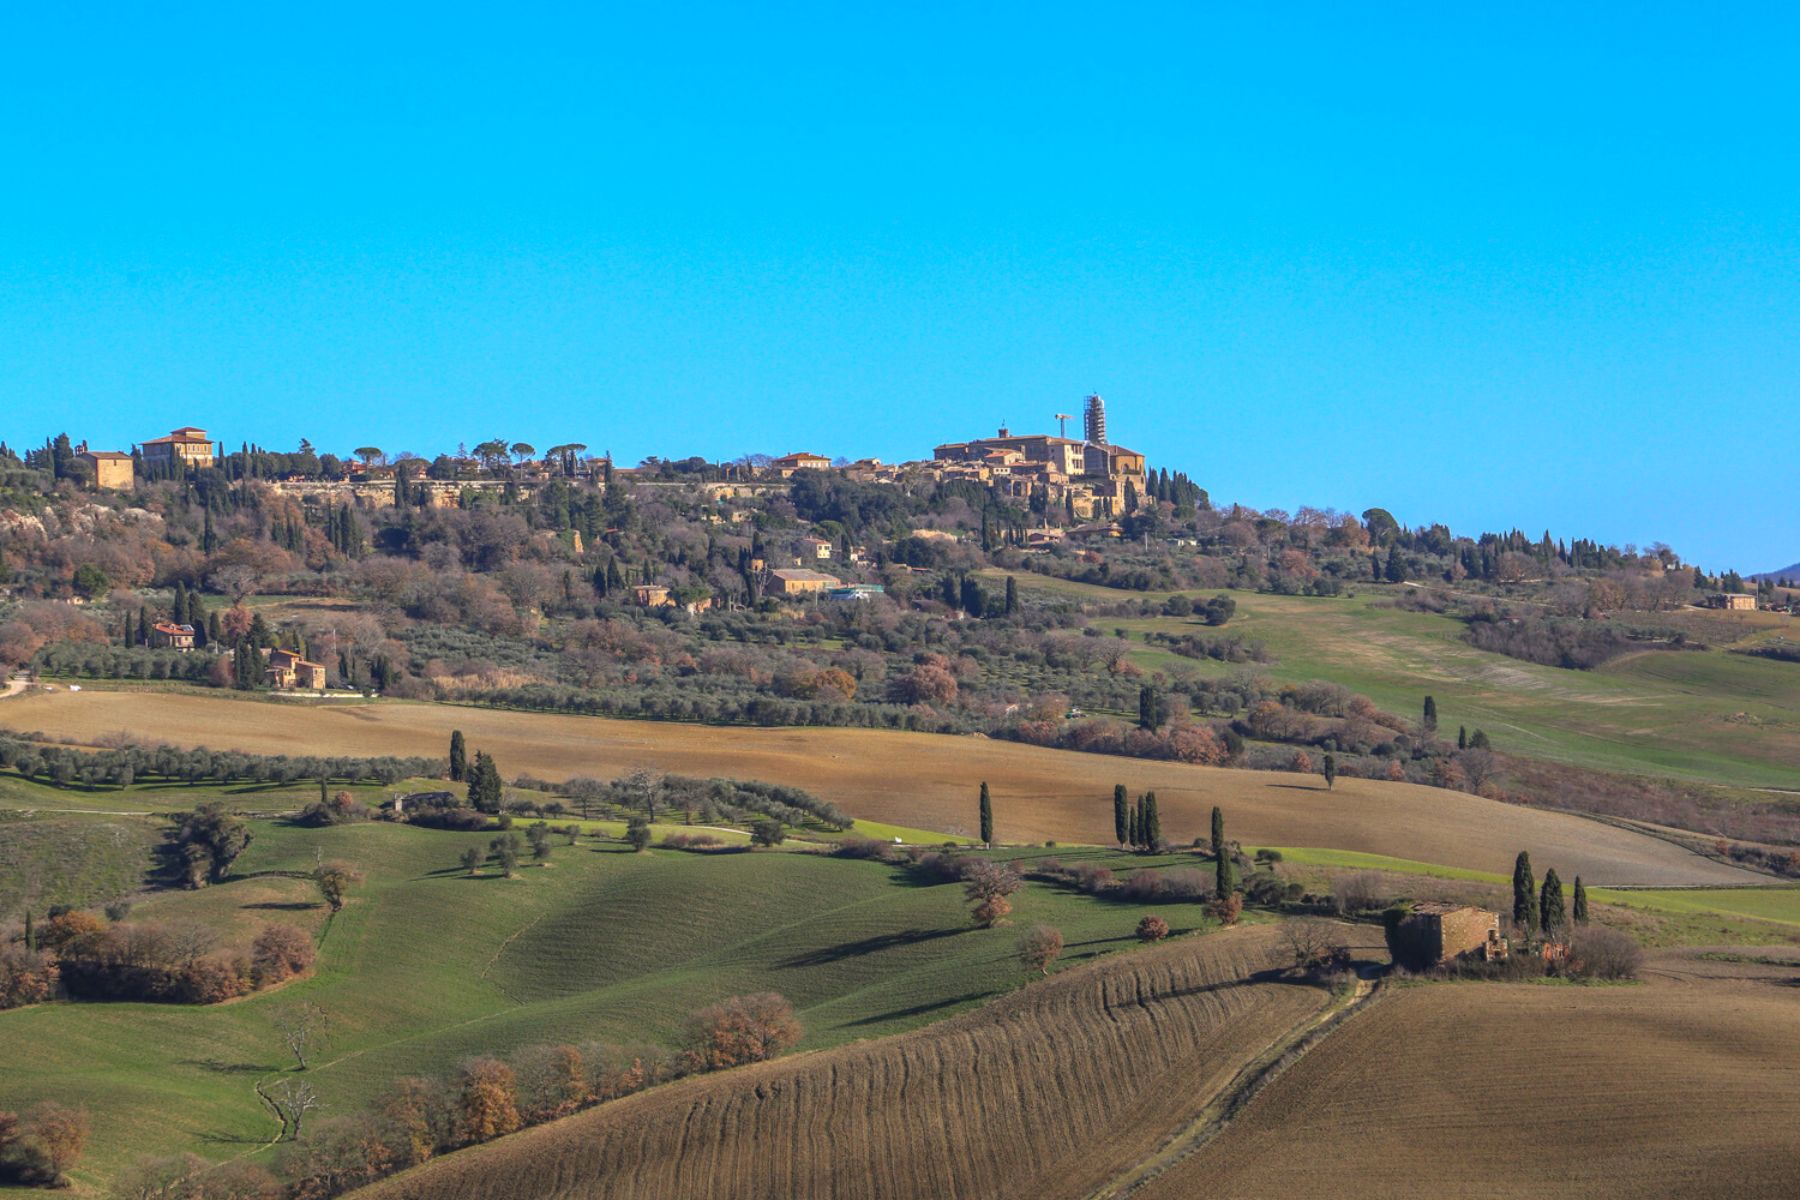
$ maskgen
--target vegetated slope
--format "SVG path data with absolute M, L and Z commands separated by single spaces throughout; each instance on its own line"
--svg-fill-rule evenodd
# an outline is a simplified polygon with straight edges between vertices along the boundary
M 1528 663 L 1469 645 L 1464 623 L 1452 616 L 1397 608 L 1391 602 L 1401 589 L 1360 584 L 1355 597 L 1321 598 L 1232 591 L 1237 614 L 1223 630 L 1207 630 L 1192 618 L 1096 616 L 1095 626 L 1132 633 L 1227 634 L 1264 643 L 1276 662 L 1257 669 L 1282 682 L 1331 680 L 1369 697 L 1387 711 L 1415 717 L 1427 692 L 1436 698 L 1443 730 L 1482 727 L 1510 752 L 1586 767 L 1741 786 L 1783 786 L 1800 756 L 1800 692 L 1781 671 L 1785 665 L 1728 653 L 1717 648 L 1791 626 L 1793 619 L 1770 613 L 1687 613 L 1710 651 L 1632 655 L 1590 672 Z M 1096 605 L 1135 601 L 1145 594 L 1020 574 L 1019 587 L 1051 590 Z M 1145 669 L 1222 675 L 1245 667 L 1181 658 L 1158 646 L 1143 645 L 1133 650 L 1131 659 Z M 1159 602 L 1167 593 L 1146 594 Z
M 297 706 L 194 694 L 86 692 L 33 695 L 0 706 L 0 726 L 75 740 L 127 726 L 182 743 L 277 754 L 324 748 L 355 755 L 437 753 L 459 727 L 473 746 L 496 753 L 503 771 L 556 779 L 582 774 L 609 776 L 644 767 L 697 775 L 764 779 L 805 788 L 862 818 L 950 832 L 973 832 L 976 788 L 985 779 L 994 791 L 997 835 L 1002 841 L 1112 841 L 1112 785 L 1157 791 L 1164 833 L 1178 843 L 1207 834 L 1211 807 L 1225 807 L 1230 835 L 1246 844 L 1329 846 L 1488 871 L 1505 870 L 1519 850 L 1591 884 L 1692 885 L 1766 882 L 1766 878 L 1703 858 L 1655 838 L 1560 813 L 1494 802 L 1455 791 L 1373 780 L 1341 779 L 1333 793 L 1315 776 L 1230 770 L 1053 750 L 985 739 L 853 729 L 721 728 L 393 702 L 355 707 Z
M 23 1110 L 46 1098 L 88 1107 L 96 1123 L 78 1181 L 101 1195 L 108 1179 L 137 1157 L 190 1151 L 218 1159 L 253 1151 L 274 1132 L 252 1086 L 271 1078 L 286 1059 L 270 1013 L 306 999 L 331 1014 L 331 1044 L 306 1074 L 334 1115 L 352 1116 L 400 1076 L 446 1076 L 466 1057 L 551 1042 L 676 1043 L 691 1011 L 728 995 L 778 990 L 800 1009 L 808 1049 L 909 1031 L 1009 992 L 1024 979 L 1015 953 L 1018 928 L 1044 921 L 1064 931 L 1069 962 L 1128 947 L 1142 910 L 1033 881 L 1015 896 L 1015 927 L 972 929 L 960 884 L 925 885 L 895 868 L 874 862 L 781 852 L 705 856 L 658 850 L 634 855 L 615 843 L 559 844 L 547 868 L 526 867 L 511 881 L 489 871 L 472 878 L 455 864 L 465 847 L 484 848 L 491 834 L 436 831 L 379 822 L 313 829 L 260 820 L 230 882 L 197 891 L 162 891 L 139 901 L 132 919 L 202 923 L 239 945 L 268 921 L 297 924 L 316 935 L 327 922 L 308 882 L 270 872 L 306 870 L 321 856 L 356 863 L 367 876 L 322 939 L 316 972 L 278 989 L 215 1006 L 119 1003 L 49 1004 L 0 1013 L 0 1110 Z M 1178 932 L 1202 925 L 1198 904 L 1171 904 L 1157 909 Z
M 1655 972 L 1649 986 L 1581 988 L 1491 984 L 1433 985 L 1395 991 L 1331 1035 L 1257 1096 L 1212 1144 L 1136 1194 L 1141 1200 L 1314 1195 L 1335 1192 L 1403 1197 L 1577 1195 L 1591 1197 L 1792 1196 L 1800 1143 L 1800 1052 L 1792 1035 L 1800 1016 L 1800 994 L 1787 984 L 1795 969 L 1703 971 L 1705 960 L 1689 960 L 1686 969 Z
M 846 1196 L 892 1198 L 1080 1196 L 1152 1152 L 1269 1043 L 1329 1002 L 1323 988 L 1278 981 L 1268 969 L 1279 941 L 1275 929 L 1242 927 L 1071 970 L 962 1017 L 915 1033 L 688 1081 L 443 1159 L 358 1194 L 370 1200 L 459 1200 L 503 1196 L 598 1199 Z

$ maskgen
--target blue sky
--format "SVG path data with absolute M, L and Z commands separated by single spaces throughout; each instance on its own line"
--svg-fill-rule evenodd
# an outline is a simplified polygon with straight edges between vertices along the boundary
M 609 447 L 620 457 L 804 450 L 899 459 L 999 426 L 1044 429 L 1094 388 L 1107 396 L 1113 438 L 1191 474 L 1217 498 L 1267 507 L 1386 505 L 1402 520 L 1669 544 L 1712 568 L 1768 569 L 1800 559 L 1794 478 L 1800 405 L 1800 19 L 1791 5 L 1469 6 L 1031 6 L 513 5 L 15 6 L 0 25 L 0 435 L 17 444 L 57 430 L 119 446 L 191 422 L 231 441 L 428 451 L 491 437 Z

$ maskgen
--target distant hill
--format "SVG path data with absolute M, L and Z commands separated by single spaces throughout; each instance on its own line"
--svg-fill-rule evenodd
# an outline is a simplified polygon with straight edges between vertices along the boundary
M 1755 581 L 1788 579 L 1793 580 L 1800 580 L 1800 561 L 1786 567 L 1753 575 L 1747 578 Z

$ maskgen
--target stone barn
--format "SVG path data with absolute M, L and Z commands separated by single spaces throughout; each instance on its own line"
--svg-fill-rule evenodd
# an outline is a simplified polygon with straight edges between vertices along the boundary
M 1430 901 L 1416 904 L 1400 922 L 1400 932 L 1412 958 L 1421 966 L 1435 966 L 1464 957 L 1490 961 L 1508 957 L 1508 943 L 1500 936 L 1498 913 L 1468 905 Z

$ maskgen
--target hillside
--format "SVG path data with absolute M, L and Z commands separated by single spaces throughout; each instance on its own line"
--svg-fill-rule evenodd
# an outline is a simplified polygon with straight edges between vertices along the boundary
M 1280 951 L 1274 930 L 1239 928 L 1066 972 L 981 1010 L 914 1034 L 677 1084 L 436 1162 L 356 1194 L 366 1200 L 467 1200 L 504 1196 L 629 1199 L 853 1195 L 872 1198 L 1001 1197 L 1080 1197 L 1151 1153 L 1268 1044 L 1325 1007 L 1330 994 L 1319 987 L 1281 981 L 1267 968 Z
M 1800 580 L 1800 562 L 1796 562 L 1786 567 L 1751 575 L 1745 578 L 1759 582 L 1763 581 Z
M 1442 730 L 1483 728 L 1507 752 L 1585 767 L 1748 787 L 1792 786 L 1793 764 L 1800 761 L 1800 679 L 1792 665 L 1728 652 L 1727 648 L 1794 631 L 1794 618 L 1774 613 L 1690 613 L 1683 617 L 1711 650 L 1629 654 L 1592 671 L 1572 670 L 1533 663 L 1476 648 L 1466 640 L 1464 623 L 1450 616 L 1396 607 L 1397 588 L 1365 585 L 1351 597 L 1303 597 L 1232 591 L 1237 613 L 1223 629 L 1210 630 L 1194 619 L 1168 616 L 1096 616 L 1095 625 L 1142 639 L 1151 634 L 1232 636 L 1262 643 L 1275 661 L 1266 665 L 1225 663 L 1181 657 L 1160 646 L 1139 643 L 1131 660 L 1147 671 L 1177 671 L 1217 678 L 1250 668 L 1285 683 L 1327 679 L 1373 699 L 1383 710 L 1416 717 L 1426 693 L 1436 698 Z M 1114 589 L 1021 573 L 1018 587 L 1100 606 L 1140 597 Z M 1159 604 L 1169 593 L 1150 592 L 1141 597 Z
M 656 850 L 641 855 L 592 839 L 557 848 L 548 868 L 524 868 L 517 879 L 467 875 L 454 864 L 465 846 L 485 846 L 490 833 L 458 834 L 380 823 L 311 830 L 260 820 L 230 882 L 197 891 L 160 892 L 138 900 L 132 920 L 201 923 L 230 937 L 246 938 L 265 921 L 297 924 L 321 939 L 315 975 L 225 1004 L 58 1003 L 0 1012 L 0 1108 L 20 1111 L 45 1098 L 86 1105 L 95 1116 L 94 1140 L 80 1179 L 96 1187 L 138 1156 L 193 1151 L 215 1159 L 262 1154 L 272 1131 L 253 1085 L 278 1078 L 285 1057 L 270 1019 L 275 1010 L 304 999 L 331 1013 L 330 1049 L 307 1073 L 334 1115 L 352 1115 L 400 1075 L 444 1075 L 465 1058 L 554 1041 L 675 1045 L 689 1012 L 726 995 L 775 989 L 797 1005 L 810 1049 L 910 1030 L 1011 990 L 1024 980 L 1014 951 L 1018 927 L 974 930 L 958 884 L 924 885 L 883 864 L 786 852 L 704 856 Z M 1014 897 L 1017 923 L 1050 922 L 1065 932 L 1070 963 L 1136 944 L 1130 934 L 1142 910 L 1035 883 Z M 319 855 L 355 862 L 367 877 L 330 923 L 307 882 L 270 872 L 307 870 Z M 1204 924 L 1196 904 L 1161 909 L 1178 933 Z
M 994 791 L 1001 840 L 1112 842 L 1110 795 L 1115 782 L 1158 793 L 1166 835 L 1178 843 L 1206 833 L 1211 807 L 1225 807 L 1234 837 L 1248 844 L 1333 847 L 1487 871 L 1503 868 L 1521 848 L 1536 861 L 1595 884 L 1694 885 L 1766 882 L 1766 878 L 1694 855 L 1663 840 L 1557 812 L 1499 803 L 1460 792 L 1385 781 L 1344 779 L 1329 793 L 1317 777 L 1200 767 L 1053 750 L 993 740 L 853 729 L 712 728 L 394 702 L 344 707 L 286 706 L 219 695 L 90 691 L 32 694 L 0 705 L 0 726 L 80 742 L 123 727 L 149 730 L 170 743 L 287 754 L 322 745 L 357 755 L 442 753 L 454 728 L 497 757 L 506 773 L 560 779 L 581 774 L 609 776 L 644 767 L 696 775 L 779 780 L 811 791 L 861 818 L 947 832 L 972 832 L 976 789 L 986 779 Z
M 1137 1194 L 1145 1200 L 1177 1200 L 1195 1195 L 1257 1197 L 1322 1194 L 1356 1179 L 1355 1190 L 1395 1197 L 1580 1195 L 1590 1197 L 1777 1197 L 1793 1195 L 1794 1129 L 1800 1121 L 1800 1054 L 1792 1038 L 1800 1002 L 1792 984 L 1797 966 L 1740 966 L 1684 956 L 1657 963 L 1647 986 L 1576 989 L 1489 984 L 1401 988 L 1354 1018 L 1263 1091 L 1213 1143 Z

